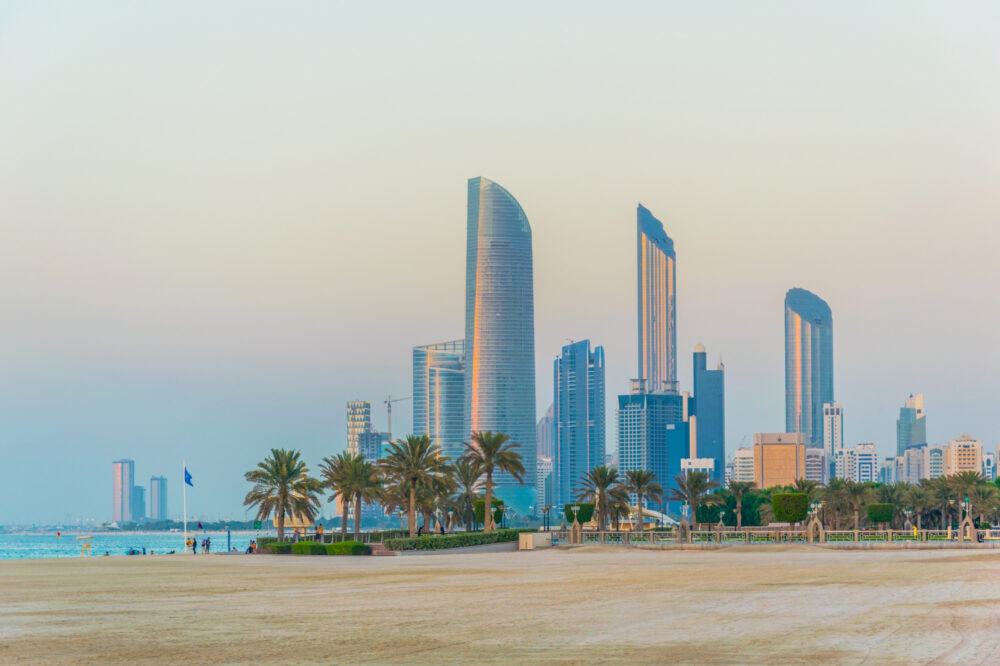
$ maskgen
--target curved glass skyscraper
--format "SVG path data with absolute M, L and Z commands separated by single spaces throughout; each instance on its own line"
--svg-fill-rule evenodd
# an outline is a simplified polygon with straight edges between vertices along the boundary
M 507 475 L 497 476 L 498 496 L 524 514 L 534 502 L 536 443 L 532 238 L 529 222 L 520 205 L 506 189 L 485 178 L 472 178 L 468 183 L 465 367 L 466 432 L 477 431 L 503 432 L 519 445 L 526 472 L 523 487 Z
M 643 206 L 639 204 L 637 212 L 638 330 L 638 377 L 644 381 L 645 390 L 650 392 L 676 391 L 677 374 L 676 351 L 676 258 L 673 242 L 666 234 L 661 223 Z
M 831 309 L 825 301 L 809 291 L 794 287 L 787 292 L 785 302 L 786 432 L 803 432 L 807 446 L 823 446 L 823 405 L 834 401 L 833 374 L 833 338 Z

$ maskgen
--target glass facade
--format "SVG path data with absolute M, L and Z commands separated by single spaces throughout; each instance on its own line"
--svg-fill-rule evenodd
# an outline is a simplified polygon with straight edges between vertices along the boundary
M 910 395 L 903 407 L 900 408 L 899 417 L 897 421 L 897 455 L 903 455 L 906 449 L 921 446 L 927 443 L 923 394 Z
M 467 431 L 489 431 L 506 433 L 516 444 L 525 463 L 524 486 L 505 474 L 496 476 L 498 496 L 523 514 L 533 510 L 535 490 L 536 430 L 532 236 L 528 220 L 520 205 L 506 189 L 485 178 L 471 178 L 468 183 L 465 367 L 465 422 Z
M 599 346 L 591 351 L 589 339 L 563 346 L 561 355 L 555 359 L 553 372 L 555 437 L 555 505 L 562 505 L 576 500 L 576 494 L 586 473 L 596 466 L 605 464 L 605 364 L 603 347 Z
M 120 523 L 133 521 L 132 503 L 134 480 L 134 461 L 129 458 L 113 462 L 113 488 L 112 521 Z
M 155 476 L 150 478 L 150 520 L 166 520 L 168 515 L 167 510 L 167 477 Z
M 833 402 L 833 346 L 832 313 L 827 303 L 813 293 L 803 289 L 793 288 L 787 292 L 785 300 L 786 428 L 787 432 L 803 432 L 807 446 L 823 446 L 823 405 Z
M 441 454 L 453 460 L 462 455 L 468 434 L 464 424 L 464 402 L 465 380 L 463 358 L 465 347 L 463 339 L 416 347 L 413 350 L 413 430 L 415 434 L 426 434 L 440 449 Z
M 616 414 L 616 429 L 618 447 L 617 461 L 620 472 L 636 469 L 652 470 L 666 494 L 675 486 L 673 478 L 681 472 L 681 459 L 688 457 L 690 446 L 690 425 L 685 419 L 686 411 L 686 396 L 676 393 L 654 394 L 636 392 L 631 394 L 619 396 Z M 667 508 L 678 509 L 679 503 L 671 506 Z M 659 508 L 647 504 L 647 508 Z
M 676 259 L 673 242 L 666 234 L 660 221 L 640 204 L 637 211 L 637 277 L 638 327 L 638 377 L 644 381 L 646 390 L 655 393 L 676 390 L 677 373 L 676 354 Z
M 725 455 L 725 406 L 724 395 L 725 373 L 724 366 L 720 363 L 716 370 L 707 370 L 706 365 L 706 352 L 702 346 L 698 344 L 693 355 L 694 369 L 693 385 L 694 391 L 694 407 L 693 412 L 696 416 L 696 446 L 698 458 L 712 458 L 715 462 L 712 477 L 720 483 L 724 483 Z

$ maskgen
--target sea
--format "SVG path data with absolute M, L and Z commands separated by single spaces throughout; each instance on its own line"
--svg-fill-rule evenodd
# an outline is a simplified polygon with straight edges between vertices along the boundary
M 184 552 L 184 537 L 182 533 L 168 532 L 77 532 L 70 533 L 8 533 L 0 534 L 0 560 L 9 559 L 73 557 L 80 557 L 85 543 L 90 542 L 90 556 L 127 556 L 132 549 L 140 553 L 144 547 L 147 554 L 157 555 Z M 198 539 L 199 551 L 202 538 L 211 537 L 211 553 L 227 553 L 227 532 L 200 531 L 188 534 Z M 273 532 L 240 531 L 230 533 L 230 548 L 236 548 L 239 553 L 245 552 L 251 540 L 261 536 L 274 536 Z

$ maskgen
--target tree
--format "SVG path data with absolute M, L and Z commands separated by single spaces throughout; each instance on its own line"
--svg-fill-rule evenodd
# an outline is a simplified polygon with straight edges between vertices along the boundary
M 792 486 L 792 490 L 797 493 L 801 493 L 806 494 L 811 502 L 818 494 L 820 489 L 820 483 L 814 480 L 809 480 L 802 478 L 804 479 L 797 479 Z
M 775 493 L 771 495 L 771 503 L 775 519 L 780 522 L 797 523 L 803 521 L 807 517 L 809 509 L 810 501 L 809 494 L 802 492 L 797 493 Z
M 382 481 L 378 468 L 362 456 L 357 455 L 351 465 L 349 473 L 351 480 L 350 486 L 353 492 L 355 508 L 354 537 L 357 542 L 359 536 L 361 521 L 362 508 L 364 504 L 377 501 L 381 498 L 382 490 Z
M 828 508 L 834 512 L 833 529 L 840 529 L 841 512 L 849 508 L 846 491 L 848 481 L 842 478 L 833 478 L 822 491 L 821 495 Z
M 980 483 L 971 490 L 968 495 L 970 502 L 967 510 L 971 513 L 974 509 L 978 511 L 979 519 L 979 523 L 984 523 L 986 514 L 993 511 L 996 508 L 998 499 L 998 490 L 996 486 L 986 483 Z
M 451 466 L 450 474 L 456 485 L 456 493 L 452 498 L 452 503 L 459 520 L 463 522 L 467 531 L 473 531 L 475 520 L 474 504 L 478 496 L 482 473 L 475 463 L 466 459 L 460 459 Z
M 416 537 L 416 514 L 417 500 L 416 496 L 418 487 L 429 485 L 446 473 L 448 462 L 447 458 L 439 455 L 439 448 L 432 444 L 427 435 L 410 435 L 405 438 L 389 444 L 388 454 L 377 463 L 389 484 L 404 486 L 409 495 L 408 507 L 408 525 L 410 537 Z
M 465 458 L 480 469 L 485 476 L 485 489 L 484 498 L 485 506 L 491 506 L 493 495 L 493 476 L 495 472 L 507 473 L 522 485 L 525 472 L 520 453 L 516 449 L 520 448 L 519 444 L 511 442 L 508 435 L 491 431 L 481 432 L 472 432 L 472 442 L 464 443 L 466 449 Z M 485 512 L 484 532 L 494 531 L 495 527 L 491 512 Z
M 648 498 L 651 502 L 658 503 L 662 502 L 663 494 L 663 488 L 656 480 L 656 474 L 650 470 L 626 470 L 623 487 L 627 492 L 635 494 L 637 498 L 638 520 L 638 531 L 643 532 L 643 517 L 644 499 Z
M 710 493 L 721 486 L 718 482 L 710 478 L 706 471 L 690 471 L 674 476 L 675 488 L 671 489 L 669 497 L 670 501 L 686 501 L 690 507 L 692 519 L 695 517 L 698 505 L 703 503 L 708 506 L 722 503 L 722 497 Z
M 597 517 L 598 530 L 606 529 L 610 513 L 609 491 L 617 484 L 619 477 L 618 468 L 598 465 L 585 474 L 581 480 L 581 487 L 577 494 L 577 501 L 590 501 L 594 503 Z
M 333 502 L 339 498 L 341 505 L 341 534 L 346 536 L 349 509 L 351 498 L 354 491 L 351 468 L 355 463 L 355 455 L 347 452 L 342 452 L 333 457 L 325 457 L 320 465 L 320 469 L 323 480 L 323 486 L 331 492 L 328 502 Z
M 278 540 L 283 540 L 285 519 L 286 515 L 297 516 L 309 521 L 314 519 L 320 506 L 320 501 L 317 494 L 321 489 L 321 483 L 316 479 L 308 476 L 308 468 L 305 462 L 301 460 L 299 451 L 271 448 L 271 455 L 245 474 L 245 480 L 256 485 L 245 495 L 244 506 L 258 507 L 257 520 L 266 520 L 273 511 L 277 518 Z
M 966 471 L 950 475 L 946 479 L 946 483 L 956 495 L 956 499 L 961 502 L 971 494 L 974 488 L 982 484 L 984 480 L 980 472 Z M 964 517 L 959 515 L 960 520 Z
M 735 501 L 736 527 L 741 529 L 742 525 L 742 504 L 744 497 L 755 488 L 755 483 L 750 481 L 740 481 L 730 480 L 728 484 L 728 489 Z
M 870 495 L 870 487 L 865 483 L 860 483 L 849 480 L 846 480 L 844 488 L 844 498 L 853 511 L 854 515 L 854 530 L 860 529 L 860 511 Z
M 931 507 L 931 498 L 929 492 L 921 486 L 915 485 L 910 485 L 905 496 L 905 502 L 916 516 L 916 529 L 922 529 L 922 513 Z

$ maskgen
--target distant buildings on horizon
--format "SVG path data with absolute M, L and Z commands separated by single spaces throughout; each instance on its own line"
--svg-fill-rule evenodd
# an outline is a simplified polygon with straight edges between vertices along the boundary
M 154 476 L 150 478 L 149 511 L 147 515 L 146 488 L 135 483 L 135 464 L 133 459 L 123 459 L 112 462 L 112 521 L 117 523 L 142 522 L 148 518 L 152 520 L 167 520 L 167 479 L 161 476 Z

